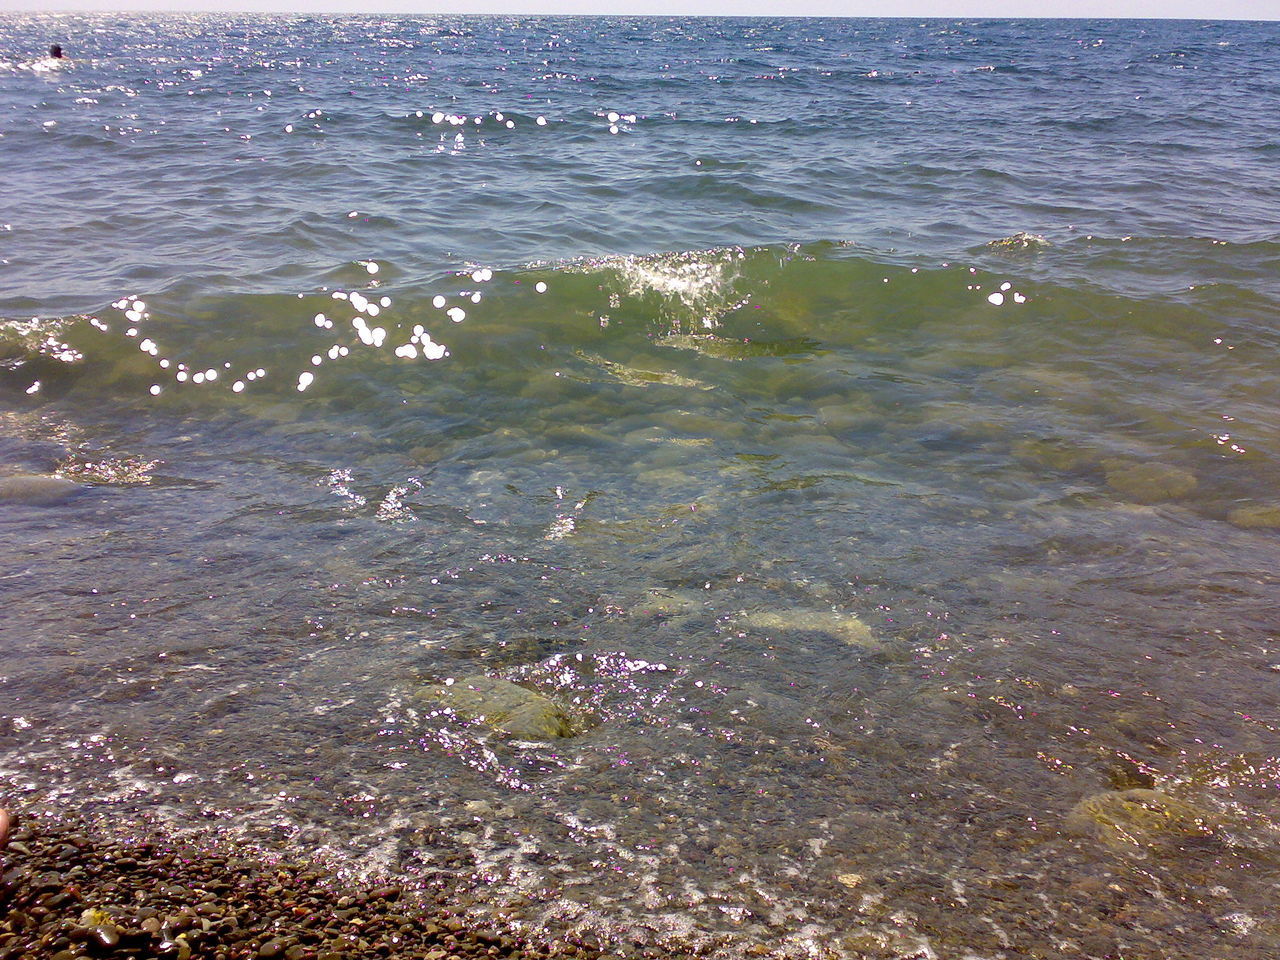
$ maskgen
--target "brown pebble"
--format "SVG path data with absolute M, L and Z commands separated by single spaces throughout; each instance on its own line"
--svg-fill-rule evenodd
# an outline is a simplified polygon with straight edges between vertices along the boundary
M 113 925 L 95 925 L 89 929 L 90 939 L 95 943 L 107 949 L 113 949 L 120 944 L 120 936 L 118 931 Z
M 283 955 L 286 950 L 286 942 L 278 939 L 273 939 L 263 944 L 259 949 L 257 955 L 262 960 L 272 960 Z

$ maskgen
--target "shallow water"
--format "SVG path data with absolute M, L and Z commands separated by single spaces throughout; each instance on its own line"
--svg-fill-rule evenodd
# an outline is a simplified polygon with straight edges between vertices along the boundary
M 1277 123 L 1258 103 L 1274 96 L 1275 25 L 1200 23 L 10 17 L 0 18 L 0 134 L 7 164 L 0 273 L 1 474 L 61 472 L 84 488 L 53 503 L 2 501 L 0 771 L 10 802 L 69 804 L 125 829 L 145 820 L 325 858 L 354 873 L 411 877 L 528 930 L 738 955 L 758 944 L 786 956 L 1273 957 L 1277 951 L 1277 561 Z M 518 681 L 562 703 L 582 733 L 549 743 L 521 742 L 444 710 L 420 694 L 435 681 L 484 673 Z M 1163 813 L 1107 820 L 1087 798 L 1155 788 Z M 32 69 L 51 36 L 69 50 L 70 65 Z

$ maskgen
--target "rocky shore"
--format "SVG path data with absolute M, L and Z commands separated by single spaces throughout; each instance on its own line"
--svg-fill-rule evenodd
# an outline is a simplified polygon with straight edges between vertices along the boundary
M 592 945 L 562 942 L 535 945 L 507 931 L 474 928 L 421 895 L 397 886 L 355 889 L 316 866 L 272 862 L 252 852 L 207 850 L 159 837 L 119 840 L 103 837 L 79 822 L 26 819 L 15 813 L 0 858 L 0 960 L 73 960 L 80 957 L 234 960 L 486 960 L 543 960 L 550 957 L 601 960 L 602 952 Z

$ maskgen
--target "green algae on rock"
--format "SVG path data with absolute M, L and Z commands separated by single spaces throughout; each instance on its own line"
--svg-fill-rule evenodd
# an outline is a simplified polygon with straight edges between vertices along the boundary
M 1012 447 L 1012 453 L 1018 459 L 1059 472 L 1081 472 L 1093 468 L 1096 463 L 1096 457 L 1093 452 L 1083 445 L 1054 438 L 1027 438 L 1015 442 Z
M 463 717 L 480 722 L 496 730 L 524 740 L 548 740 L 571 737 L 576 733 L 569 717 L 555 702 L 533 691 L 506 680 L 483 676 L 475 676 L 432 685 L 416 694 L 419 699 L 436 701 Z
M 1128 846 L 1147 847 L 1197 836 L 1214 836 L 1220 828 L 1217 819 L 1209 812 L 1188 802 L 1153 789 L 1132 788 L 1118 791 L 1107 791 L 1089 796 L 1077 803 L 1068 816 L 1067 825 L 1079 831 L 1096 836 L 1109 846 L 1120 847 Z
M 1004 251 L 1011 251 L 1044 248 L 1052 245 L 1045 237 L 1021 231 L 1010 236 L 989 241 L 986 247 Z
M 1242 528 L 1280 528 L 1280 504 L 1268 503 L 1250 503 L 1231 510 L 1227 518 L 1232 525 Z
M 1103 463 L 1107 483 L 1112 489 L 1129 499 L 1139 503 L 1150 504 L 1178 499 L 1192 493 L 1198 485 L 1197 477 L 1189 471 L 1171 465 L 1155 462 L 1136 463 L 1124 460 L 1109 460 Z

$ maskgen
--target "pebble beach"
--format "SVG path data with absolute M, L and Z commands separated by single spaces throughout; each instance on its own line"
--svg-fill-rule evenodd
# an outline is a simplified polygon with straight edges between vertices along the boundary
M 400 886 L 354 888 L 320 867 L 263 858 L 259 852 L 210 850 L 166 841 L 162 836 L 109 840 L 92 827 L 65 817 L 34 820 L 17 817 L 0 854 L 0 957 L 4 960 L 73 960 L 88 957 L 242 960 L 356 960 L 360 958 L 406 960 L 544 960 L 551 957 L 595 959 L 612 956 L 657 956 L 655 951 L 603 953 L 598 945 L 571 942 L 531 943 L 500 929 L 476 929 L 432 900 L 429 889 L 409 891 Z

